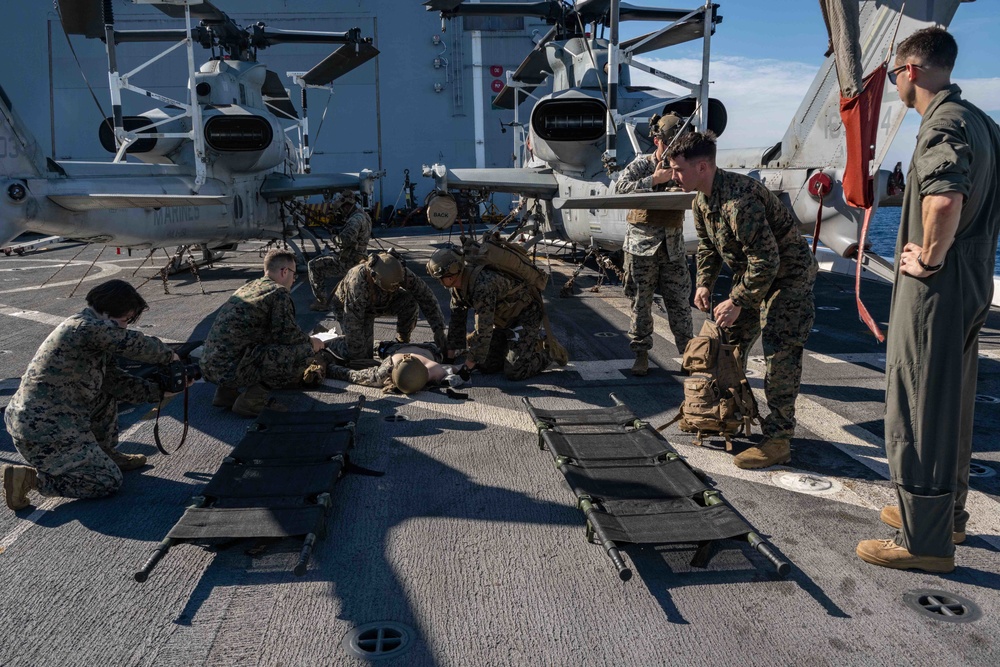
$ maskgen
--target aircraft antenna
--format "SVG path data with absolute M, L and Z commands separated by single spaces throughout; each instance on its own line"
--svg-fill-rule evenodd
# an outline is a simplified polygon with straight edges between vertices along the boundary
M 118 71 L 115 47 L 113 0 L 102 0 L 102 14 L 108 64 L 109 85 L 112 105 L 112 114 L 114 126 L 114 135 L 116 146 L 122 147 L 124 135 L 122 106 L 120 93 L 121 79 Z

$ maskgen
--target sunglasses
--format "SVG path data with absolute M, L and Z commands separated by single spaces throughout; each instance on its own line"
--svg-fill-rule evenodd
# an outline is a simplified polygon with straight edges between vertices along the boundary
M 900 72 L 904 70 L 909 66 L 919 69 L 924 69 L 921 65 L 914 64 L 912 63 L 908 63 L 892 69 L 887 72 L 887 78 L 891 84 L 896 85 L 897 77 Z

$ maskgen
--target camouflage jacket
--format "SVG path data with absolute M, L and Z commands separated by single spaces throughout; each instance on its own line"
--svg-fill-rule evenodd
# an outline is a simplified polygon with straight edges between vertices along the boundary
M 377 286 L 371 276 L 371 270 L 367 264 L 360 264 L 351 268 L 336 288 L 335 294 L 344 306 L 345 334 L 349 328 L 348 321 L 356 321 L 357 325 L 362 325 L 366 317 L 388 315 L 390 304 L 400 292 L 388 292 Z M 408 268 L 404 267 L 404 277 L 399 289 L 403 293 L 412 297 L 416 302 L 422 314 L 434 332 L 444 332 L 444 318 L 439 304 L 433 293 L 424 281 Z
M 89 308 L 65 320 L 43 342 L 30 363 L 17 391 L 6 409 L 5 420 L 12 436 L 24 439 L 57 438 L 69 432 L 90 432 L 90 414 L 101 403 L 103 396 L 110 396 L 117 400 L 135 403 L 158 401 L 162 395 L 156 383 L 130 375 L 117 367 L 116 356 L 151 364 L 168 364 L 172 358 L 173 351 L 159 340 L 119 326 Z
M 337 235 L 338 245 L 340 249 L 339 256 L 342 262 L 352 265 L 364 260 L 367 254 L 367 248 L 372 232 L 372 222 L 367 213 L 361 207 L 356 207 L 347 218 Z
M 476 268 L 466 266 L 462 282 L 465 288 L 451 288 L 451 319 L 448 336 L 448 349 L 460 350 L 466 348 L 476 363 L 483 363 L 487 357 L 495 328 L 506 328 L 526 304 L 533 300 L 532 290 L 524 283 L 504 273 L 487 268 L 480 268 L 476 274 Z M 475 311 L 475 329 L 466 339 L 467 316 L 469 308 Z
M 710 198 L 699 192 L 693 203 L 694 222 L 699 239 L 696 286 L 712 289 L 724 262 L 733 272 L 732 288 L 729 296 L 736 305 L 745 308 L 758 308 L 776 280 L 789 284 L 811 285 L 818 266 L 806 241 L 798 231 L 790 211 L 760 182 L 748 176 L 717 169 Z
M 232 379 L 239 364 L 247 351 L 257 345 L 283 345 L 295 348 L 303 361 L 314 353 L 308 336 L 296 323 L 294 306 L 289 290 L 267 277 L 263 277 L 248 283 L 236 291 L 220 309 L 205 340 L 200 366 L 206 378 L 215 383 L 223 383 Z
M 616 194 L 624 194 L 664 190 L 675 184 L 673 180 L 665 184 L 654 186 L 652 180 L 656 167 L 655 153 L 638 156 L 627 166 L 615 183 L 614 190 Z M 636 224 L 630 222 L 627 226 L 623 247 L 623 251 L 633 255 L 644 256 L 654 256 L 664 243 L 669 228 L 662 225 Z M 679 217 L 683 220 L 683 213 Z

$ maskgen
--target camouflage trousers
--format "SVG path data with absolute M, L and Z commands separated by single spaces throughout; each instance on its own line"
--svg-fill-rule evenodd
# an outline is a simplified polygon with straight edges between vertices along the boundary
M 347 348 L 350 359 L 371 359 L 374 352 L 374 325 L 376 317 L 396 315 L 397 340 L 401 342 L 409 342 L 411 335 L 417 324 L 419 312 L 418 305 L 412 295 L 402 290 L 396 292 L 385 306 L 361 313 L 353 312 L 348 303 L 346 307 L 334 293 L 331 297 L 331 314 L 341 325 L 341 330 L 347 340 Z
M 101 498 L 117 492 L 123 484 L 122 472 L 108 455 L 118 447 L 118 424 L 117 401 L 106 395 L 104 400 L 91 414 L 91 427 L 89 432 L 69 431 L 39 439 L 24 438 L 15 433 L 11 434 L 15 447 L 28 464 L 37 470 L 38 490 L 41 495 L 51 497 L 80 498 Z
M 336 285 L 354 264 L 353 262 L 341 261 L 339 255 L 326 255 L 312 258 L 307 264 L 308 281 L 316 300 L 325 301 L 329 299 L 332 288 L 330 284 Z
M 815 311 L 811 279 L 804 289 L 801 284 L 790 287 L 780 285 L 773 287 L 758 309 L 743 309 L 733 326 L 729 330 L 730 341 L 738 346 L 745 366 L 750 349 L 761 335 L 766 364 L 764 390 L 770 414 L 763 420 L 762 430 L 765 437 L 793 437 L 795 429 L 795 403 L 799 392 L 802 370 L 802 359 L 804 347 L 814 321 Z
M 541 304 L 531 301 L 509 325 L 507 329 L 495 328 L 486 359 L 479 369 L 484 373 L 496 373 L 502 370 L 506 378 L 513 380 L 523 380 L 538 374 L 547 368 L 552 361 L 551 356 L 543 347 L 540 335 L 543 313 Z
M 669 324 L 678 351 L 682 354 L 693 333 L 691 309 L 691 279 L 683 245 L 682 230 L 669 230 L 664 244 L 651 256 L 634 255 L 626 252 L 624 265 L 627 295 L 631 298 L 631 317 L 629 333 L 630 347 L 633 351 L 647 351 L 652 348 L 654 327 L 652 309 L 654 293 L 659 293 L 663 298 Z
M 220 374 L 202 371 L 206 378 L 222 386 L 233 388 L 248 387 L 258 384 L 264 384 L 270 388 L 283 388 L 297 385 L 302 379 L 312 354 L 304 357 L 300 346 L 272 344 L 255 346 L 248 350 L 233 371 Z

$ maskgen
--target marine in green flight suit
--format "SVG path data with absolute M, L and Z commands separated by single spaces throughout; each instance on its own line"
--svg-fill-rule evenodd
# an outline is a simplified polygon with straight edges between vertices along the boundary
M 954 543 L 964 540 L 968 513 L 966 507 L 978 365 L 978 333 L 986 320 L 992 299 L 995 256 L 1000 225 L 1000 129 L 990 117 L 962 98 L 960 89 L 949 80 L 958 50 L 954 39 L 942 28 L 929 28 L 916 32 L 901 43 L 889 79 L 896 84 L 902 102 L 923 116 L 909 170 L 896 251 L 896 273 L 891 304 L 887 347 L 885 440 L 887 456 L 900 505 L 883 508 L 880 519 L 899 530 L 894 539 L 861 541 L 856 553 L 867 562 L 884 567 L 949 572 L 954 569 Z

